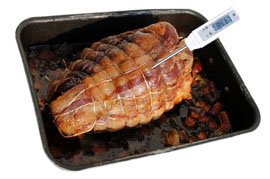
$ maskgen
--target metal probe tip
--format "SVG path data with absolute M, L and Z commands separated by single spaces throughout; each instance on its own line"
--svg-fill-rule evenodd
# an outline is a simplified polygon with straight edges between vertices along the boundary
M 152 68 L 153 70 L 155 68 L 169 59 L 182 51 L 188 47 L 186 45 L 177 50 L 165 57 L 161 60 L 153 65 Z

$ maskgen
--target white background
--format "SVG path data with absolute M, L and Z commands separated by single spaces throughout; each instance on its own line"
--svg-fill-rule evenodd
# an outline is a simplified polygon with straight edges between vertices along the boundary
M 231 0 L 196 0 L 174 1 L 169 0 L 159 1 L 119 1 L 115 0 L 108 2 L 102 0 L 90 1 L 83 1 L 77 0 L 72 2 L 51 0 L 41 1 L 34 0 L 30 1 L 9 1 L 0 1 L 0 17 L 1 21 L 0 36 L 1 53 L 0 58 L 1 67 L 0 72 L 1 83 L 0 102 L 1 119 L 0 128 L 0 178 L 53 178 L 77 178 L 81 179 L 92 178 L 165 178 L 233 178 L 269 178 L 270 160 L 269 136 L 270 131 L 269 76 L 269 56 L 270 10 L 266 0 L 241 1 Z M 261 113 L 261 123 L 258 129 L 253 132 L 230 138 L 171 152 L 93 168 L 77 172 L 68 171 L 54 165 L 48 158 L 43 150 L 30 94 L 22 62 L 15 39 L 15 30 L 19 23 L 28 17 L 111 11 L 140 9 L 181 8 L 193 9 L 209 19 L 231 6 L 235 8 L 242 19 L 235 26 L 220 38 L 224 46 L 258 106 Z

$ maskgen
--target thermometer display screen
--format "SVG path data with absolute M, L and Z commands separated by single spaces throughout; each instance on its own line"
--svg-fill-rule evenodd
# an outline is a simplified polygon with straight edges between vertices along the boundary
M 231 21 L 232 23 L 232 20 L 229 15 L 228 15 L 224 17 L 213 24 L 212 23 L 212 27 L 213 27 L 215 31 L 217 31 L 223 27 L 224 26 L 230 23 Z

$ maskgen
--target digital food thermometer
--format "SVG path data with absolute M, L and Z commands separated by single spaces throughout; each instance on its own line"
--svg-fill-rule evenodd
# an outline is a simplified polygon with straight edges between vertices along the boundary
M 239 20 L 239 16 L 233 8 L 230 8 L 213 19 L 209 21 L 192 31 L 189 35 L 185 40 L 185 46 L 175 51 L 158 62 L 151 67 L 155 68 L 161 64 L 169 59 L 182 51 L 187 48 L 191 51 L 201 48 L 207 45 L 211 42 L 215 40 L 220 36 L 221 32 L 222 32 L 237 21 Z

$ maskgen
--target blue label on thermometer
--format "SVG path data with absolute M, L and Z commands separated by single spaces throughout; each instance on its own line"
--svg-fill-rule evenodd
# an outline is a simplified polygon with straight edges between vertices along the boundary
M 232 20 L 228 14 L 227 16 L 226 16 L 213 24 L 212 25 L 212 26 L 216 32 L 217 31 L 220 29 L 224 26 L 230 23 L 231 21 L 232 23 Z
M 236 21 L 240 19 L 239 18 L 235 11 L 233 10 L 230 11 L 224 14 L 219 18 L 215 20 L 214 19 L 211 24 L 211 20 L 210 22 L 206 23 L 206 25 L 202 27 L 198 30 L 198 34 L 201 39 L 201 40 L 206 41 L 211 38 L 215 38 L 216 34 L 217 34 L 221 31 L 229 26 Z

